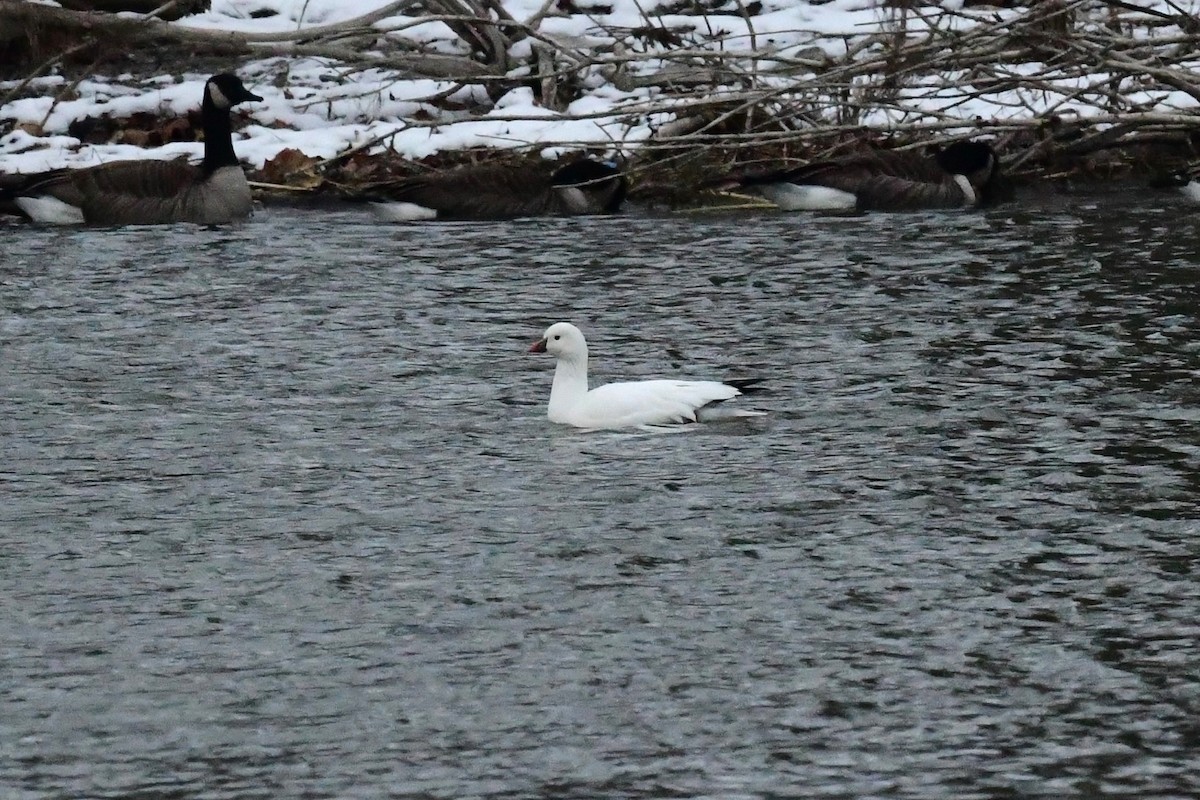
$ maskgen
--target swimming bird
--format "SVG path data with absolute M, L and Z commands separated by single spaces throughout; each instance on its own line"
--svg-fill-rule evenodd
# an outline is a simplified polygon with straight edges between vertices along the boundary
M 585 338 L 579 328 L 567 322 L 559 322 L 549 327 L 542 338 L 531 346 L 530 352 L 552 354 L 558 358 L 548 406 L 548 418 L 552 422 L 590 429 L 611 429 L 629 427 L 656 427 L 733 416 L 760 416 L 764 412 L 725 409 L 724 413 L 716 412 L 714 406 L 747 392 L 758 391 L 761 379 L 717 381 L 674 380 L 664 379 L 612 383 L 588 390 L 588 350 Z
M 912 151 L 874 150 L 811 163 L 794 169 L 741 179 L 742 185 L 756 189 L 761 195 L 785 211 L 808 210 L 906 210 L 987 206 L 1002 200 L 1008 188 L 1002 179 L 999 159 L 991 146 L 985 142 L 966 141 L 953 143 L 929 156 Z
M 1179 188 L 1182 195 L 1193 203 L 1200 203 L 1200 182 L 1193 178 L 1188 178 Z
M 538 166 L 511 167 L 491 165 L 463 167 L 445 172 L 407 178 L 383 190 L 386 200 L 372 204 L 377 214 L 386 220 L 396 222 L 432 219 L 499 219 L 551 215 L 555 216 L 617 213 L 629 188 L 626 177 L 615 163 L 584 158 L 574 161 L 552 172 Z
M 0 206 L 14 206 L 35 223 L 116 225 L 188 222 L 203 224 L 227 223 L 246 217 L 252 210 L 251 190 L 233 148 L 230 111 L 236 104 L 264 99 L 248 90 L 237 76 L 228 73 L 211 76 L 205 83 L 200 116 L 204 134 L 204 157 L 199 165 L 189 164 L 186 159 L 117 161 L 79 169 L 65 168 L 37 174 L 0 176 Z
M 1174 172 L 1164 177 L 1151 182 L 1151 186 L 1172 188 L 1178 190 L 1181 195 L 1189 201 L 1195 204 L 1200 204 L 1200 165 L 1192 165 L 1185 169 Z

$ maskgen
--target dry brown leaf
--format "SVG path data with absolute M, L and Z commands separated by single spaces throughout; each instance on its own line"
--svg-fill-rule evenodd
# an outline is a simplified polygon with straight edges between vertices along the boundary
M 317 160 L 294 148 L 289 148 L 281 151 L 273 158 L 266 162 L 262 170 L 263 181 L 301 188 L 314 188 L 322 183 L 324 179 L 314 171 Z
M 141 147 L 151 146 L 153 137 L 151 132 L 146 131 L 133 128 L 128 128 L 118 132 L 113 138 L 116 143 L 128 144 Z

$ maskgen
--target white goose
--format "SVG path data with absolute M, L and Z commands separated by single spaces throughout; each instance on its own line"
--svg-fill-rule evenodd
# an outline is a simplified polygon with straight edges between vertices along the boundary
M 591 429 L 663 426 L 729 416 L 761 416 L 764 412 L 741 410 L 727 410 L 723 413 L 705 413 L 711 406 L 755 390 L 760 379 L 725 381 L 703 381 L 662 379 L 608 384 L 589 390 L 587 373 L 588 353 L 586 341 L 581 331 L 571 323 L 561 322 L 549 327 L 542 339 L 532 345 L 530 352 L 549 352 L 558 358 L 548 409 L 548 419 L 553 422 Z

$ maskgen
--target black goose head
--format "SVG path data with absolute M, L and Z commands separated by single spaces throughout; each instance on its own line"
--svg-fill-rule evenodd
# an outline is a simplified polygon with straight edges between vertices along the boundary
M 579 159 L 557 170 L 551 177 L 551 185 L 555 188 L 577 188 L 586 194 L 599 213 L 616 213 L 620 208 L 625 198 L 628 187 L 627 179 L 618 166 L 613 161 L 598 161 L 591 159 Z
M 1181 169 L 1166 173 L 1158 173 L 1151 176 L 1149 180 L 1149 187 L 1156 189 L 1181 189 L 1196 178 L 1189 169 Z
M 230 73 L 222 73 L 209 78 L 206 83 L 203 101 L 203 106 L 226 111 L 239 103 L 253 101 L 260 101 L 264 98 L 249 91 L 238 77 Z
M 1013 195 L 1013 186 L 1002 174 L 1000 162 L 995 150 L 988 143 L 973 141 L 953 142 L 937 153 L 935 159 L 941 168 L 950 175 L 961 175 L 966 177 L 979 193 L 979 205 L 986 206 L 1010 200 Z
M 938 152 L 935 158 L 939 165 L 949 174 L 971 176 L 980 175 L 986 178 L 997 170 L 998 162 L 995 152 L 990 145 L 981 142 L 968 141 L 964 142 L 954 142 Z

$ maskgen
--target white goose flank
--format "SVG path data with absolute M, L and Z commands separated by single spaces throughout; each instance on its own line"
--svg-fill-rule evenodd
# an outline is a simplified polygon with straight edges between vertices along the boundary
M 561 322 L 549 327 L 542 338 L 530 348 L 530 352 L 546 352 L 558 357 L 548 408 L 548 417 L 551 422 L 589 429 L 611 429 L 631 427 L 652 428 L 726 417 L 762 416 L 763 412 L 739 409 L 722 409 L 716 412 L 716 407 L 747 392 L 755 391 L 759 379 L 725 381 L 660 379 L 606 384 L 593 389 L 588 388 L 588 347 L 582 332 L 571 323 Z

